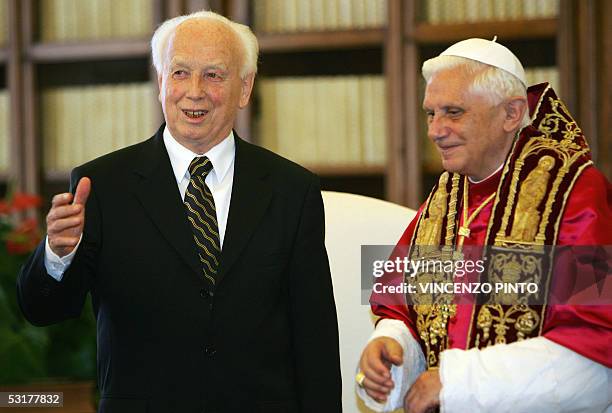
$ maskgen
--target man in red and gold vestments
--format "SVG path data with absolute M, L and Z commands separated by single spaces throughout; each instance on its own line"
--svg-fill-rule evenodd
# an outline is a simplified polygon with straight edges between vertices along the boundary
M 595 285 L 610 279 L 610 246 L 612 242 L 612 186 L 592 164 L 588 144 L 563 103 L 547 83 L 526 88 L 524 69 L 514 54 L 494 40 L 470 39 L 457 43 L 422 66 L 427 85 L 423 105 L 428 118 L 428 136 L 438 148 L 445 171 L 396 246 L 396 256 L 426 245 L 468 249 L 472 246 L 485 246 L 490 262 L 503 263 L 499 267 L 489 263 L 484 272 L 514 273 L 515 278 L 539 276 L 541 284 L 550 287 L 540 306 L 484 303 L 419 305 L 404 294 L 371 294 L 372 311 L 381 318 L 362 355 L 356 380 L 358 395 L 375 411 L 389 411 L 402 407 L 409 413 L 435 411 L 450 412 L 612 412 L 612 300 L 573 302 L 569 299 L 553 300 L 551 295 L 563 296 L 591 276 Z M 588 260 L 573 260 L 558 253 L 552 267 L 552 253 L 536 255 L 543 265 L 528 267 L 519 265 L 526 255 L 546 246 L 603 249 L 603 254 L 591 254 Z M 382 279 L 385 285 L 399 285 L 406 280 L 406 273 L 386 273 Z

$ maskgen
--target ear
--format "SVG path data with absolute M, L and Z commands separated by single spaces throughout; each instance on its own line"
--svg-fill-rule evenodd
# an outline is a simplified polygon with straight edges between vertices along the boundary
M 239 109 L 246 107 L 249 101 L 252 90 L 254 83 L 255 74 L 250 72 L 245 78 L 240 81 L 242 82 L 241 89 L 241 93 L 239 105 Z
M 520 128 L 522 119 L 523 119 L 524 115 L 528 109 L 527 104 L 526 98 L 522 97 L 512 97 L 507 100 L 504 105 L 505 112 L 506 114 L 503 127 L 505 132 L 510 133 L 514 132 Z

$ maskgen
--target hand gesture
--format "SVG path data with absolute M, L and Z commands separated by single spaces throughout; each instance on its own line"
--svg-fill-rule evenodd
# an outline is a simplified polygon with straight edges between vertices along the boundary
M 391 365 L 401 365 L 403 362 L 403 350 L 400 344 L 395 340 L 389 337 L 380 337 L 373 340 L 367 345 L 362 354 L 359 365 L 361 371 L 365 374 L 365 378 L 362 383 L 362 387 L 365 389 L 369 396 L 380 402 L 385 402 L 394 385 L 392 380 L 390 371 Z
M 85 219 L 85 205 L 91 189 L 91 182 L 89 178 L 85 177 L 80 179 L 74 196 L 70 193 L 64 193 L 55 195 L 52 200 L 52 206 L 46 218 L 48 239 L 51 250 L 60 257 L 70 254 L 74 249 L 78 243 L 83 231 Z

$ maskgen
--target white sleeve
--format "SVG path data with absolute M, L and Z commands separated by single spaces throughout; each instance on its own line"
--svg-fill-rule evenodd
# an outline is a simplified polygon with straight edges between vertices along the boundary
M 543 337 L 539 337 L 514 343 L 496 345 L 483 349 L 460 350 L 456 349 L 447 350 L 441 353 L 440 376 L 442 387 L 440 396 L 442 413 L 468 412 L 510 412 L 514 413 L 527 412 L 551 413 L 588 412 L 603 412 L 612 402 L 612 370 L 573 351 Z
M 71 263 L 81 242 L 82 238 L 82 233 L 79 241 L 72 252 L 64 257 L 60 257 L 51 250 L 49 243 L 48 236 L 46 237 L 45 244 L 45 258 L 44 262 L 47 273 L 52 277 L 58 281 L 62 281 L 61 280 L 65 271 Z
M 367 394 L 364 389 L 356 385 L 356 390 L 358 395 L 364 402 L 367 407 L 377 412 L 389 412 L 403 407 L 403 400 L 408 390 L 421 373 L 425 370 L 425 358 L 419 345 L 402 321 L 389 319 L 382 319 L 378 323 L 374 332 L 368 341 L 369 342 L 379 337 L 389 337 L 396 340 L 401 346 L 403 350 L 403 364 L 400 366 L 391 366 L 391 374 L 394 386 L 384 404 L 376 401 Z

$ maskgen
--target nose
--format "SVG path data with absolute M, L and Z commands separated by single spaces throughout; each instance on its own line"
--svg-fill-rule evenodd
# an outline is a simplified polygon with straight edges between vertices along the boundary
M 187 98 L 193 100 L 198 100 L 203 98 L 206 94 L 205 87 L 205 81 L 199 76 L 191 76 L 191 80 L 187 94 Z
M 428 117 L 428 137 L 433 141 L 434 141 L 445 136 L 447 132 L 446 124 L 443 116 L 436 113 Z

